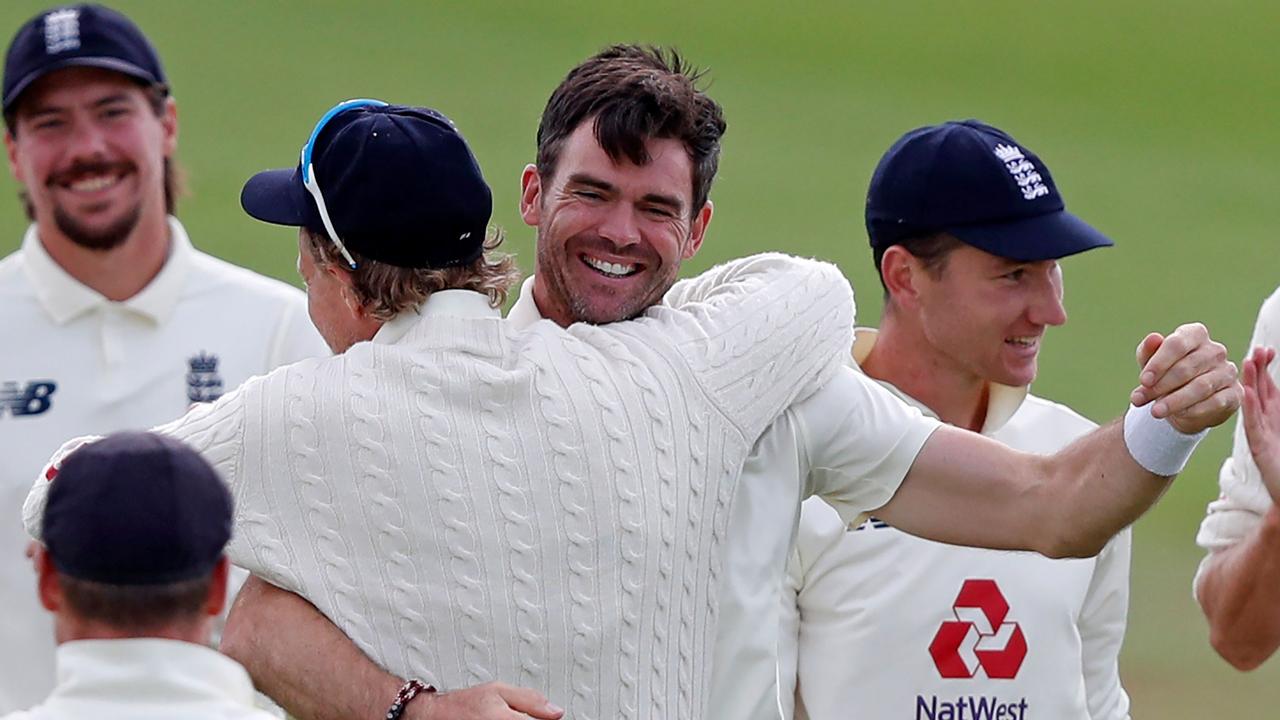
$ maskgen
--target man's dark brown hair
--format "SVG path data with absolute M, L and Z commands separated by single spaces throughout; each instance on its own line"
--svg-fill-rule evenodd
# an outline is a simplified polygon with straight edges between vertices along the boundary
M 537 168 L 543 179 L 552 177 L 564 141 L 583 121 L 592 120 L 597 141 L 615 163 L 624 158 L 639 166 L 650 162 L 644 144 L 651 138 L 676 139 L 683 144 L 693 164 L 692 178 L 693 192 L 691 216 L 705 206 L 718 165 L 720 141 L 726 127 L 721 107 L 697 87 L 703 73 L 689 65 L 676 50 L 632 45 L 613 45 L 573 68 L 553 93 L 542 115 L 537 134 Z
M 905 238 L 893 244 L 902 247 L 921 262 L 924 268 L 935 279 L 940 278 L 946 266 L 947 259 L 952 251 L 965 243 L 947 232 L 935 232 Z M 884 300 L 889 300 L 889 294 L 882 270 L 882 260 L 885 252 L 890 246 L 873 246 L 873 261 L 884 292 Z

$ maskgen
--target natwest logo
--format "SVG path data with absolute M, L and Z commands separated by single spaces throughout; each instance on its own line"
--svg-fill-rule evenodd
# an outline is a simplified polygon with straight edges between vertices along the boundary
M 973 679 L 980 667 L 989 679 L 1015 679 L 1027 653 L 1026 640 L 1017 622 L 1006 622 L 1010 607 L 994 579 L 970 579 L 965 581 L 953 605 L 954 620 L 944 620 L 929 647 L 929 651 L 942 678 Z

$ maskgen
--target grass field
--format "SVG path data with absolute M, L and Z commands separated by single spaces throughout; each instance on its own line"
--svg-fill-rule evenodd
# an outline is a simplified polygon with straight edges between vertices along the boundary
M 677 45 L 710 73 L 712 93 L 725 107 L 729 123 L 713 224 L 702 253 L 686 267 L 692 273 L 722 258 L 772 248 L 839 261 L 860 293 L 862 323 L 875 323 L 880 298 L 860 217 L 867 181 L 880 153 L 905 129 L 950 118 L 977 117 L 1006 128 L 1047 160 L 1071 208 L 1117 240 L 1117 246 L 1065 261 L 1070 324 L 1048 335 L 1036 391 L 1101 420 L 1120 413 L 1136 376 L 1132 348 L 1146 331 L 1201 319 L 1241 357 L 1257 307 L 1280 281 L 1274 232 L 1280 225 L 1280 132 L 1280 53 L 1274 41 L 1280 6 L 1264 0 L 1089 2 L 767 2 L 755 0 L 618 4 L 575 2 L 185 2 L 118 2 L 151 35 L 166 61 L 181 116 L 180 158 L 188 169 L 192 193 L 179 210 L 197 246 L 237 262 L 292 281 L 295 245 L 290 231 L 253 222 L 238 209 L 239 185 L 255 170 L 293 165 L 312 122 L 337 100 L 361 95 L 437 107 L 453 117 L 472 142 L 495 192 L 496 216 L 527 269 L 532 263 L 532 236 L 515 212 L 520 169 L 533 158 L 535 125 L 547 96 L 570 66 L 605 44 L 626 40 Z M 1188 585 L 1200 556 L 1192 540 L 1204 506 L 1216 493 L 1216 469 L 1229 445 L 1229 431 L 1214 433 L 1168 496 L 1137 526 L 1130 630 L 1122 667 L 1138 718 L 1275 717 L 1280 698 L 1276 661 L 1250 675 L 1238 675 L 1212 654 Z M 16 203 L 0 203 L 0 253 L 16 248 L 24 223 Z M 9 34 L 42 4 L 8 0 L 0 8 L 0 29 Z

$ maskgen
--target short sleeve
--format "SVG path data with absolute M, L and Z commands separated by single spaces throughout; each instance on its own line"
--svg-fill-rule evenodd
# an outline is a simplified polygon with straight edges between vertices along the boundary
M 883 506 L 893 497 L 927 439 L 940 424 L 936 419 L 926 417 L 858 370 L 844 367 L 824 386 L 807 399 L 792 408 L 802 439 L 801 447 L 806 454 L 809 470 L 807 494 L 817 494 L 838 511 L 845 523 L 856 523 L 862 514 Z

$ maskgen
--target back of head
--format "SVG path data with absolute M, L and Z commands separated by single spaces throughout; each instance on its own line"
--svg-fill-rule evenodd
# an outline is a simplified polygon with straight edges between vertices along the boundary
M 61 607 L 77 624 L 92 624 L 126 635 L 166 634 L 162 629 L 176 624 L 202 622 L 232 524 L 232 501 L 228 491 L 211 466 L 194 450 L 173 439 L 150 433 L 122 432 L 77 449 L 58 466 L 43 517 L 44 539 L 62 597 Z
M 431 293 L 448 289 L 467 289 L 485 293 L 497 307 L 517 277 L 513 260 L 495 252 L 502 240 L 502 233 L 487 231 L 492 209 L 491 191 L 466 140 L 449 118 L 431 108 L 394 105 L 369 98 L 341 102 L 321 117 L 304 146 L 298 167 L 264 171 L 251 178 L 242 189 L 241 205 L 251 216 L 266 222 L 303 228 L 308 251 L 318 263 L 347 269 L 359 299 L 378 319 L 386 320 L 423 302 Z
M 615 162 L 625 159 L 639 166 L 649 162 L 645 142 L 652 138 L 674 138 L 683 144 L 693 164 L 693 213 L 698 212 L 706 203 L 718 166 L 721 138 L 727 128 L 720 105 L 697 87 L 702 74 L 687 63 L 675 50 L 615 44 L 573 68 L 550 97 L 537 130 L 537 167 L 543 177 L 552 177 L 563 141 L 584 121 L 592 120 L 598 143 Z

